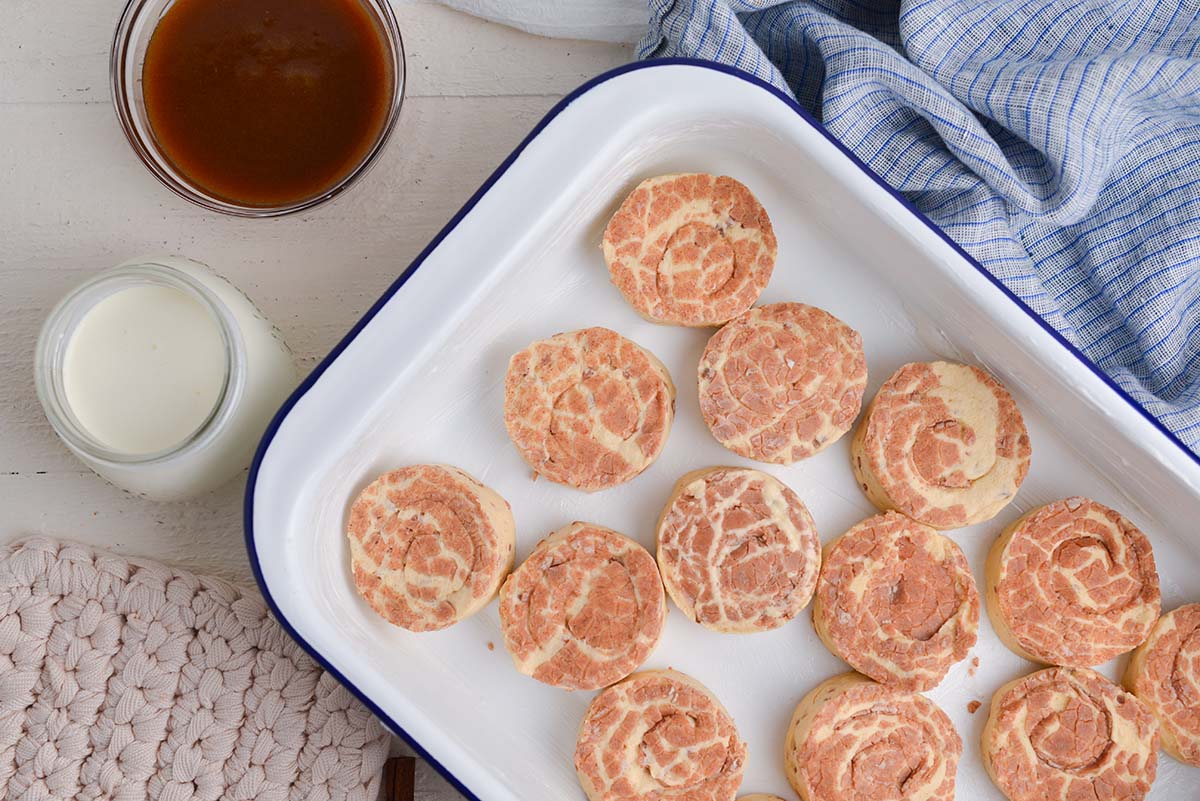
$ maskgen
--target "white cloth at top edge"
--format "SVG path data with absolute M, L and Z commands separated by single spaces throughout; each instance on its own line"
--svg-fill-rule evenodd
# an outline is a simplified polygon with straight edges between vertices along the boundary
M 649 14 L 645 0 L 439 0 L 445 5 L 470 14 L 538 35 L 559 38 L 585 39 L 617 43 L 634 43 L 645 34 L 648 26 Z

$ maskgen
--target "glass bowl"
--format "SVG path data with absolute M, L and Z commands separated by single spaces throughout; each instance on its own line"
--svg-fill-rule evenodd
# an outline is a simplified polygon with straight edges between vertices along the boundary
M 254 218 L 279 216 L 313 208 L 341 194 L 371 168 L 382 151 L 395 127 L 403 101 L 405 82 L 405 60 L 403 44 L 398 25 L 388 0 L 359 0 L 373 17 L 382 35 L 394 78 L 389 110 L 376 139 L 358 164 L 332 186 L 317 195 L 279 205 L 247 205 L 212 193 L 192 181 L 162 152 L 149 121 L 142 91 L 142 74 L 147 48 L 158 22 L 175 0 L 129 0 L 117 25 L 110 56 L 110 81 L 113 100 L 119 122 L 136 155 L 160 182 L 177 195 L 204 208 L 231 215 Z

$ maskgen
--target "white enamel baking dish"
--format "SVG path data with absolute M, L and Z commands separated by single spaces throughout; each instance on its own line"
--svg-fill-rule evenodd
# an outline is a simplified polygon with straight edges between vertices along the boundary
M 751 464 L 722 449 L 709 435 L 697 411 L 696 361 L 711 331 L 656 326 L 641 319 L 610 285 L 598 245 L 604 224 L 622 198 L 644 177 L 675 171 L 726 173 L 747 183 L 771 213 L 779 240 L 779 261 L 762 301 L 798 300 L 826 308 L 863 333 L 870 375 L 868 398 L 901 363 L 938 356 L 980 363 L 1007 382 L 1027 418 L 1033 443 L 1033 468 L 1015 503 L 994 521 L 951 533 L 967 552 L 980 583 L 987 549 L 1001 528 L 1028 508 L 1071 494 L 1086 494 L 1123 511 L 1150 535 L 1161 574 L 1165 609 L 1200 598 L 1200 466 L 1193 455 L 780 93 L 751 77 L 711 64 L 673 60 L 632 65 L 596 78 L 558 105 L 302 385 L 270 426 L 253 466 L 245 508 L 246 541 L 261 588 L 283 626 L 470 797 L 499 801 L 558 801 L 581 797 L 571 763 L 576 727 L 592 694 L 560 692 L 516 673 L 504 649 L 495 606 L 444 632 L 415 635 L 391 626 L 372 613 L 351 587 L 343 528 L 349 501 L 375 475 L 403 463 L 450 462 L 469 471 L 510 500 L 518 525 L 518 560 L 546 533 L 578 518 L 624 531 L 653 551 L 653 522 L 674 481 L 687 470 L 714 464 Z M 680 387 L 675 425 L 663 456 L 644 474 L 624 486 L 592 495 L 534 480 L 506 437 L 502 420 L 503 378 L 509 355 L 536 338 L 589 325 L 610 326 L 659 355 Z M 784 732 L 795 702 L 819 681 L 848 669 L 819 643 L 806 613 L 777 631 L 751 635 L 715 635 L 673 610 L 650 667 L 676 667 L 705 682 L 728 706 L 751 750 L 743 790 L 791 795 L 780 764 Z M 931 695 L 951 715 L 966 745 L 957 780 L 959 799 L 1001 800 L 981 767 L 978 742 L 992 692 L 1004 682 L 1035 668 L 1001 646 L 984 617 L 975 672 L 961 662 Z M 825 542 L 873 511 L 848 468 L 849 435 L 827 451 L 794 466 L 766 468 L 794 488 L 810 507 Z M 1162 756 L 1152 799 L 1200 798 L 1200 773 Z M 1101 669 L 1115 679 L 1124 660 Z M 966 711 L 971 700 L 984 702 L 976 715 Z

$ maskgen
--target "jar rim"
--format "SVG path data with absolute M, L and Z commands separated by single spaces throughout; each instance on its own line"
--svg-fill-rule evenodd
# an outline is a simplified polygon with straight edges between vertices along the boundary
M 204 448 L 231 418 L 242 397 L 246 374 L 246 349 L 239 325 L 232 311 L 212 290 L 182 269 L 153 259 L 138 259 L 103 271 L 75 287 L 55 305 L 41 328 L 35 350 L 35 383 L 37 394 L 51 426 L 71 449 L 100 464 L 125 467 L 159 464 L 179 458 Z M 217 324 L 224 350 L 226 370 L 219 393 L 208 415 L 181 441 L 161 450 L 147 453 L 130 453 L 113 449 L 97 439 L 76 418 L 65 392 L 63 373 L 66 351 L 80 321 L 97 303 L 122 289 L 147 283 L 167 286 L 184 292 L 203 306 Z M 206 266 L 194 261 L 198 268 L 208 270 Z
M 387 48 L 392 70 L 392 95 L 387 117 L 374 142 L 356 165 L 331 186 L 315 196 L 282 204 L 262 206 L 248 205 L 211 193 L 191 181 L 174 167 L 158 145 L 147 121 L 141 121 L 134 97 L 141 94 L 141 63 L 136 59 L 137 45 L 147 15 L 159 0 L 128 0 L 120 16 L 111 44 L 109 66 L 110 92 L 120 127 L 137 157 L 159 182 L 176 195 L 205 209 L 233 216 L 249 218 L 270 218 L 306 211 L 336 198 L 374 167 L 395 130 L 406 93 L 406 55 L 399 25 L 389 0 L 360 0 L 376 16 L 382 37 Z M 150 30 L 151 37 L 158 21 L 156 17 Z M 167 8 L 175 0 L 166 0 Z

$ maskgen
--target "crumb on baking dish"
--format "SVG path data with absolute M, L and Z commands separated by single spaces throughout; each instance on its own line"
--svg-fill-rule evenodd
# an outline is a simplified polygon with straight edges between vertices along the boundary
M 981 702 L 977 700 L 971 700 L 967 705 L 967 710 L 969 714 L 975 714 L 977 710 L 981 707 Z
M 972 658 L 968 671 L 968 676 L 975 676 L 978 669 L 980 665 L 980 660 L 978 656 Z
M 490 641 L 489 640 L 486 644 L 486 645 L 489 651 L 493 651 L 495 650 L 495 646 L 494 642 Z

